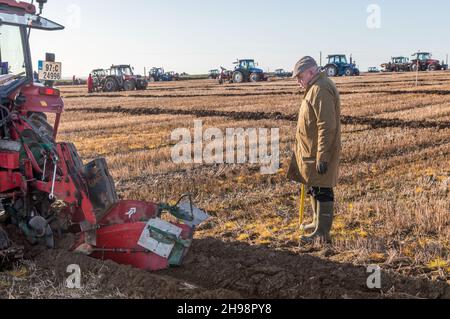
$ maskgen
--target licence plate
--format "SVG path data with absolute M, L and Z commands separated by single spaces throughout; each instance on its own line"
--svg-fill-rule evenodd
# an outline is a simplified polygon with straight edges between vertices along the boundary
M 58 62 L 46 62 L 42 61 L 42 64 L 40 61 L 39 66 L 39 78 L 40 80 L 51 81 L 61 80 L 62 68 L 62 63 Z

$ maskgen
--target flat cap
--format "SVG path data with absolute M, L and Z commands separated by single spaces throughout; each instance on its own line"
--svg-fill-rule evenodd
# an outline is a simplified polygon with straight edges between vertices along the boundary
M 311 68 L 315 67 L 317 68 L 318 67 L 317 63 L 314 58 L 313 58 L 309 56 L 304 56 L 306 57 L 301 58 L 296 64 L 294 68 L 293 74 L 293 78 L 295 78 L 300 74 Z

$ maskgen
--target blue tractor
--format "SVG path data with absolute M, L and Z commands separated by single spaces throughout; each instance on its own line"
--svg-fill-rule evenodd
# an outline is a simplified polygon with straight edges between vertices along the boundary
M 330 55 L 327 57 L 328 63 L 324 68 L 324 69 L 329 77 L 344 76 L 359 76 L 360 72 L 356 65 L 350 56 L 350 62 L 349 64 L 345 55 L 340 55 L 334 54 L 336 55 Z
M 259 82 L 267 80 L 267 76 L 262 69 L 257 68 L 254 59 L 242 59 L 234 63 L 236 65 L 232 75 L 232 79 L 231 79 L 233 83 L 254 82 Z

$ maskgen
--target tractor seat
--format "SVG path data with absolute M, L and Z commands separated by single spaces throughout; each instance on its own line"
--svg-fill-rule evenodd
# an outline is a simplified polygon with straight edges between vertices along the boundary
M 7 151 L 14 152 L 18 152 L 20 151 L 22 146 L 21 143 L 15 141 L 7 140 L 0 140 L 0 151 Z

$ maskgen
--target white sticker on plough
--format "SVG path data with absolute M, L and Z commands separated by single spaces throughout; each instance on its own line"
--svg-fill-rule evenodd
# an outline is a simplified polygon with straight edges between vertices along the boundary
M 138 242 L 138 245 L 156 254 L 161 257 L 166 258 L 170 256 L 171 252 L 175 245 L 175 243 L 170 244 L 161 242 L 151 236 L 150 228 L 157 229 L 163 232 L 171 235 L 177 238 L 179 238 L 182 232 L 182 229 L 170 223 L 165 221 L 158 218 L 150 220 L 147 224 Z

